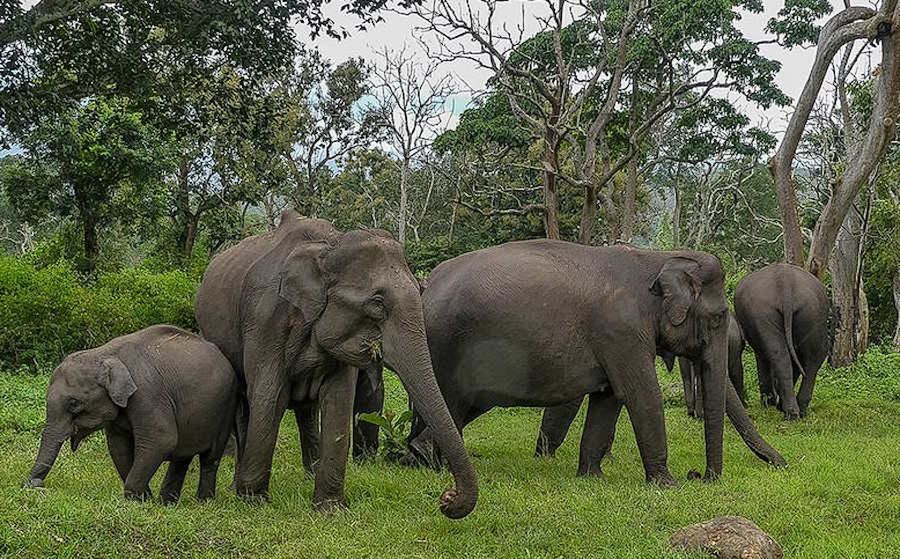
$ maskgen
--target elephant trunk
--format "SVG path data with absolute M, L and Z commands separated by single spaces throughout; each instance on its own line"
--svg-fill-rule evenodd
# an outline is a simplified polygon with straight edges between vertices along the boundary
M 696 364 L 701 372 L 704 420 L 704 430 L 706 453 L 706 471 L 703 479 L 710 480 L 716 479 L 721 475 L 723 466 L 723 430 L 725 410 L 725 387 L 728 383 L 727 366 L 727 340 L 726 331 L 722 329 L 721 335 L 715 336 L 704 351 L 702 356 Z
M 747 446 L 762 460 L 776 467 L 783 467 L 787 465 L 786 460 L 761 436 L 740 400 L 734 387 L 729 382 L 726 394 L 726 411 L 729 419 Z
M 25 484 L 31 487 L 41 487 L 45 478 L 54 464 L 62 446 L 70 435 L 70 427 L 66 424 L 51 427 L 48 425 L 44 430 L 42 434 L 40 448 L 34 465 L 29 475 L 29 479 Z
M 456 488 L 445 491 L 441 498 L 441 510 L 447 517 L 457 519 L 468 515 L 475 507 L 478 495 L 478 487 L 474 468 L 463 444 L 462 438 L 450 414 L 437 384 L 432 366 L 425 333 L 421 302 L 417 300 L 386 323 L 384 330 L 383 348 L 385 361 L 400 377 L 416 410 L 434 434 L 434 438 L 454 475 Z

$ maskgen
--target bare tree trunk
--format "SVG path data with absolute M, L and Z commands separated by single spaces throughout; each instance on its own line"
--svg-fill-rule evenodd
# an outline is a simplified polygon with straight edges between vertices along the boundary
M 458 205 L 454 202 L 451 215 L 449 228 L 448 235 L 448 245 L 452 246 L 453 241 L 456 218 L 457 215 Z
M 405 155 L 402 160 L 400 183 L 400 202 L 398 222 L 398 240 L 401 246 L 405 246 L 406 236 L 407 215 L 408 211 L 408 185 L 409 159 Z
M 854 362 L 858 354 L 858 337 L 861 330 L 869 328 L 861 318 L 860 306 L 863 296 L 854 293 L 862 284 L 857 282 L 858 260 L 862 238 L 862 223 L 857 211 L 849 211 L 839 232 L 834 254 L 829 263 L 832 282 L 832 302 L 840 315 L 839 326 L 836 330 L 830 361 L 834 367 L 846 366 Z
M 593 229 L 593 225 L 596 220 L 597 206 L 597 186 L 592 184 L 584 189 L 585 197 L 583 203 L 579 228 L 578 242 L 586 245 L 591 243 Z
M 627 173 L 623 206 L 621 220 L 621 225 L 619 239 L 625 242 L 631 242 L 633 238 L 633 232 L 635 217 L 636 192 L 638 185 L 638 174 L 639 170 L 638 159 L 636 155 L 629 160 L 627 167 Z
M 680 189 L 676 187 L 673 189 L 674 193 L 675 201 L 672 219 L 672 224 L 673 248 L 681 248 L 681 217 L 682 205 Z
M 558 216 L 557 181 L 559 139 L 556 131 L 551 127 L 546 127 L 545 131 L 544 176 L 544 200 L 545 210 L 544 217 L 546 238 L 551 239 L 560 239 Z M 556 120 L 551 116 L 551 126 L 556 126 Z
M 894 346 L 898 349 L 900 349 L 900 266 L 895 271 L 892 282 L 894 303 L 897 314 L 897 318 L 893 342 Z

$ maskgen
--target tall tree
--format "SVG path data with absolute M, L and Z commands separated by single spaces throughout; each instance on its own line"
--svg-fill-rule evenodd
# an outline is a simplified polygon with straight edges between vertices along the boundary
M 37 222 L 49 214 L 74 217 L 82 228 L 83 254 L 80 267 L 87 272 L 94 272 L 100 248 L 100 229 L 116 219 L 126 220 L 137 212 L 172 161 L 170 144 L 160 138 L 157 131 L 143 122 L 140 113 L 134 111 L 127 100 L 102 98 L 90 101 L 82 107 L 57 115 L 48 115 L 24 140 L 25 155 L 4 169 L 3 179 L 6 192 L 27 219 Z
M 400 174 L 400 194 L 397 231 L 399 243 L 405 244 L 408 221 L 408 201 L 409 177 L 413 161 L 427 150 L 440 132 L 440 126 L 445 120 L 445 107 L 454 90 L 451 78 L 448 74 L 439 74 L 439 64 L 433 60 L 422 64 L 405 48 L 395 52 L 383 50 L 372 77 L 372 89 L 377 101 L 378 122 L 387 132 L 387 141 L 399 160 Z
M 894 31 L 897 0 L 884 0 L 877 9 L 861 6 L 848 6 L 830 18 L 818 33 L 815 60 L 776 153 L 768 163 L 773 177 L 784 229 L 785 260 L 803 266 L 819 278 L 823 278 L 841 226 L 860 190 L 868 180 L 896 132 L 896 122 L 900 108 L 900 35 Z M 808 256 L 804 262 L 804 244 L 798 214 L 797 194 L 792 179 L 796 154 L 811 113 L 834 58 L 842 47 L 858 41 L 870 41 L 879 45 L 881 52 L 878 74 L 875 81 L 871 115 L 847 155 L 845 167 L 833 182 L 828 200 L 814 227 Z M 787 5 L 770 24 L 770 30 L 778 32 L 788 44 L 799 44 L 810 40 L 815 34 L 815 28 L 797 23 L 826 13 L 830 6 L 820 0 L 798 0 Z

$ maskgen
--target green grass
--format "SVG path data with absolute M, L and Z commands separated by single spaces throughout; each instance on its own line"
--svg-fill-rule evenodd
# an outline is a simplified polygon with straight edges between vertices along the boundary
M 271 504 L 248 505 L 235 498 L 229 487 L 234 464 L 227 458 L 220 472 L 219 497 L 212 503 L 200 505 L 193 498 L 197 480 L 196 467 L 189 475 L 182 503 L 175 507 L 125 502 L 101 434 L 90 437 L 76 455 L 64 450 L 43 491 L 19 489 L 37 450 L 46 377 L 0 373 L 0 557 L 333 557 L 337 558 L 450 557 L 685 557 L 668 549 L 666 541 L 675 528 L 721 515 L 741 515 L 752 519 L 781 543 L 788 558 L 900 558 L 900 374 L 895 356 L 874 356 L 875 361 L 848 371 L 823 370 L 810 417 L 799 423 L 785 424 L 776 412 L 753 405 L 751 411 L 764 435 L 785 455 L 791 465 L 785 470 L 772 470 L 752 456 L 732 429 L 726 430 L 725 477 L 717 483 L 685 482 L 675 490 L 646 487 L 630 423 L 623 413 L 612 459 L 605 464 L 603 479 L 575 478 L 579 430 L 575 427 L 555 459 L 536 459 L 531 456 L 540 416 L 534 409 L 494 410 L 466 429 L 466 441 L 480 478 L 481 496 L 475 512 L 463 521 L 448 521 L 437 510 L 437 500 L 451 476 L 403 469 L 381 463 L 348 467 L 346 489 L 352 510 L 327 518 L 311 512 L 312 480 L 303 475 L 293 418 L 285 420 L 275 458 Z M 691 468 L 703 469 L 702 429 L 669 395 L 667 413 L 671 471 L 681 480 Z M 399 409 L 405 405 L 399 384 L 390 376 L 388 408 Z M 661 374 L 668 395 L 676 393 L 676 374 Z M 880 383 L 870 390 L 864 374 L 874 374 Z M 868 369 L 890 367 L 881 377 Z M 747 386 L 755 386 L 751 367 Z

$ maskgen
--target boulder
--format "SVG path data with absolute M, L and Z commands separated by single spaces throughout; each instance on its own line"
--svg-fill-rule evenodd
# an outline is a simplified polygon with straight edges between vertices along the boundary
M 714 518 L 714 519 L 679 529 L 670 538 L 669 543 L 673 548 L 686 551 L 702 550 L 720 559 L 783 559 L 783 551 L 780 545 L 754 523 L 745 518 L 733 516 Z

